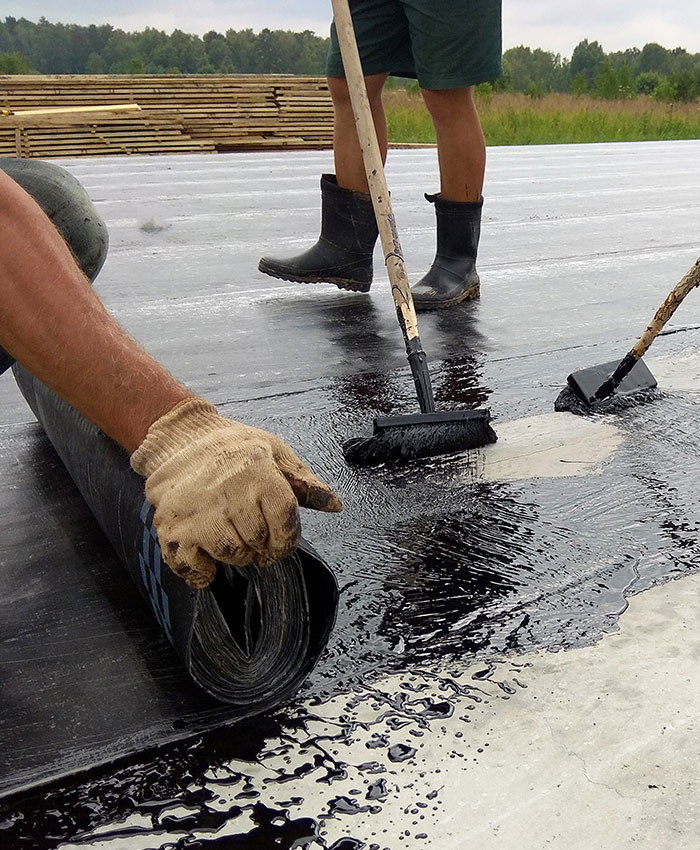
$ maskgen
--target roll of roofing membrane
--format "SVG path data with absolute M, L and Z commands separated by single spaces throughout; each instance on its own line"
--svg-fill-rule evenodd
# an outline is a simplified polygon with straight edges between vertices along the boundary
M 66 242 L 87 278 L 91 281 L 95 279 L 107 256 L 109 238 L 105 222 L 81 183 L 68 171 L 55 163 L 44 160 L 31 160 L 0 157 L 0 169 L 30 194 L 43 210 Z
M 92 281 L 96 278 L 107 256 L 109 240 L 106 224 L 84 188 L 76 178 L 66 170 L 54 163 L 42 160 L 26 160 L 0 156 L 0 170 L 4 172 L 34 198 L 64 239 L 87 278 Z M 8 369 L 15 360 L 0 346 L 0 375 Z
M 145 500 L 143 479 L 131 469 L 126 452 L 16 363 L 13 369 L 18 386 L 107 537 L 194 681 L 212 696 L 232 706 L 242 716 L 269 709 L 293 695 L 311 671 L 328 640 L 335 618 L 338 596 L 337 585 L 329 568 L 304 540 L 292 556 L 269 567 L 234 568 L 219 563 L 215 580 L 206 590 L 193 591 L 163 563 L 153 521 L 154 508 Z

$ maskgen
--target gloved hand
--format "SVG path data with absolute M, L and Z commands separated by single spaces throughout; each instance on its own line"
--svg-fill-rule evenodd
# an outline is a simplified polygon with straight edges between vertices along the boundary
M 180 403 L 151 426 L 143 442 L 130 457 L 134 471 L 146 477 L 146 496 L 155 508 L 154 520 L 164 560 L 192 588 L 204 588 L 214 579 L 215 559 L 238 567 L 255 562 L 264 567 L 289 555 L 297 545 L 300 533 L 298 505 L 324 511 L 335 512 L 342 510 L 341 502 L 327 486 L 311 472 L 282 440 L 262 430 L 221 417 L 214 406 L 201 398 L 192 398 Z

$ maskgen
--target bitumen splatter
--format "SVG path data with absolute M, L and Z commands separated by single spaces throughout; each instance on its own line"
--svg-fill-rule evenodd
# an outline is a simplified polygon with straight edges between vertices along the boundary
M 93 772 L 79 784 L 65 782 L 5 807 L 0 814 L 0 834 L 13 850 L 61 848 L 136 848 L 261 850 L 268 847 L 336 850 L 391 849 L 412 838 L 430 843 L 430 824 L 441 816 L 446 763 L 461 762 L 466 770 L 470 760 L 483 757 L 490 731 L 490 705 L 523 689 L 524 665 L 500 661 L 476 667 L 468 674 L 455 670 L 408 672 L 327 700 L 312 700 L 290 712 L 280 712 L 209 734 L 145 758 L 130 761 L 114 769 Z M 481 727 L 471 736 L 468 731 L 475 721 Z

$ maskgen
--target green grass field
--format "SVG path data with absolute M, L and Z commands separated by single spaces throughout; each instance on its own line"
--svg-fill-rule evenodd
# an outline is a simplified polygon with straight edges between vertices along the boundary
M 476 97 L 487 145 L 521 145 L 688 139 L 700 138 L 700 104 L 667 104 L 641 96 L 631 100 L 611 101 L 582 96 L 550 94 L 538 99 L 516 94 L 496 93 Z M 431 144 L 436 142 L 432 124 L 419 94 L 387 90 L 385 100 L 390 142 Z

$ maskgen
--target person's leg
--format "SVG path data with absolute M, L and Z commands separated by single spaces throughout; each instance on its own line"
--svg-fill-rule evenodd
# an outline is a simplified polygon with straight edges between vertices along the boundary
M 476 260 L 480 229 L 485 160 L 484 138 L 474 103 L 472 86 L 499 78 L 501 71 L 501 0 L 402 0 L 409 24 L 411 42 L 418 80 L 436 131 L 440 172 L 440 193 L 426 197 L 435 207 L 437 230 L 437 252 L 430 270 L 411 290 L 418 310 L 449 306 L 479 296 L 479 278 L 476 271 Z
M 370 288 L 373 272 L 373 254 L 378 232 L 370 197 L 335 26 L 332 25 L 326 73 L 334 108 L 334 155 L 336 175 L 323 175 L 321 182 L 322 201 L 320 238 L 313 247 L 299 255 L 285 258 L 263 257 L 258 266 L 260 271 L 278 278 L 307 283 L 330 282 L 342 289 L 365 292 Z M 386 122 L 381 96 L 382 88 L 389 73 L 405 76 L 415 76 L 407 19 L 400 0 L 352 0 L 351 12 L 370 104 L 382 154 L 386 156 L 387 140 Z
M 109 239 L 105 223 L 81 183 L 71 174 L 62 167 L 48 161 L 7 158 L 0 158 L 0 168 L 29 194 L 33 197 L 61 234 L 86 277 L 91 281 L 95 279 L 107 256 Z
M 496 79 L 501 73 L 501 0 L 402 0 L 409 24 L 409 31 L 416 71 L 423 98 L 435 128 L 441 181 L 440 197 L 448 201 L 473 203 L 481 200 L 485 166 L 485 146 L 483 133 L 474 100 L 473 85 Z
M 436 130 L 440 176 L 440 193 L 426 197 L 435 207 L 437 230 L 437 247 L 435 259 L 428 272 L 411 290 L 418 311 L 446 307 L 477 298 L 481 291 L 476 266 L 483 201 L 482 196 L 485 166 L 485 146 L 483 133 L 475 106 L 471 86 L 441 90 L 423 90 L 423 96 Z
M 357 135 L 356 126 L 347 83 L 344 77 L 328 77 L 328 83 L 334 109 L 334 127 L 333 144 L 336 175 L 338 185 L 349 190 L 367 193 L 368 187 L 361 149 Z M 389 74 L 383 73 L 365 77 L 366 89 L 382 158 L 385 162 L 388 147 L 386 118 L 382 98 L 382 90 Z
M 484 137 L 474 101 L 472 86 L 445 90 L 422 90 L 423 97 L 435 127 L 440 175 L 440 197 L 447 201 L 474 202 L 481 200 L 484 178 L 486 155 Z
M 378 232 L 370 195 L 346 80 L 341 77 L 328 77 L 328 83 L 334 106 L 334 154 L 336 175 L 322 175 L 321 182 L 322 205 L 320 238 L 311 248 L 298 255 L 280 258 L 265 256 L 260 261 L 258 267 L 261 272 L 281 279 L 306 283 L 328 282 L 348 291 L 369 292 L 373 274 L 373 254 Z M 387 146 L 386 120 L 381 95 L 387 73 L 366 76 L 367 90 L 381 150 L 385 158 Z

